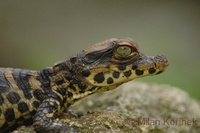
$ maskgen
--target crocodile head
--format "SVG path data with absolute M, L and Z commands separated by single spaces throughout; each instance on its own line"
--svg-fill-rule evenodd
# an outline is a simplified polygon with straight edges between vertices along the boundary
M 83 63 L 83 68 L 81 71 L 82 77 L 90 84 L 94 86 L 115 86 L 131 80 L 137 78 L 146 76 L 159 74 L 163 72 L 166 68 L 168 65 L 168 61 L 166 57 L 162 55 L 152 56 L 147 56 L 140 52 L 138 47 L 136 43 L 132 40 L 129 38 L 119 39 L 113 38 L 97 44 L 85 50 L 81 53 L 81 59 Z

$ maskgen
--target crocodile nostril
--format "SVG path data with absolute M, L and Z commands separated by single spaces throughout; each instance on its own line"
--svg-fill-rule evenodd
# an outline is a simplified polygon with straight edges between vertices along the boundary
M 154 60 L 157 65 L 161 64 L 162 66 L 166 67 L 170 64 L 169 63 L 167 59 L 164 55 L 158 55 L 154 57 Z

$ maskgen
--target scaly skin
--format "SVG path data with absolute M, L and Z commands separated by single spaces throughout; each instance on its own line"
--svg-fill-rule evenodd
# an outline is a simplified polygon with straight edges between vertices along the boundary
M 78 132 L 70 128 L 56 123 L 51 123 L 51 118 L 56 114 L 61 113 L 78 100 L 88 95 L 99 92 L 111 90 L 116 88 L 120 85 L 133 79 L 145 76 L 158 74 L 164 71 L 168 65 L 168 62 L 165 56 L 159 55 L 152 57 L 146 56 L 139 51 L 135 42 L 128 38 L 120 39 L 113 38 L 97 44 L 66 60 L 49 67 L 43 69 L 39 71 L 33 71 L 20 69 L 4 68 L 0 68 L 0 132 L 6 132 L 14 130 L 17 127 L 21 125 L 28 125 L 33 124 L 35 131 L 38 133 L 46 132 L 51 133 L 61 133 Z

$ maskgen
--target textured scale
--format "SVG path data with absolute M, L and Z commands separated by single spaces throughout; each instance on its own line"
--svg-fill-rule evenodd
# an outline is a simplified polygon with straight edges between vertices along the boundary
M 0 68 L 0 132 L 5 132 L 12 131 L 21 125 L 28 125 L 32 124 L 37 133 L 47 132 L 51 133 L 78 132 L 63 125 L 51 122 L 51 118 L 56 114 L 61 113 L 78 100 L 88 95 L 98 92 L 111 90 L 116 88 L 120 85 L 133 79 L 145 76 L 158 74 L 163 72 L 169 64 L 166 57 L 162 55 L 158 55 L 154 57 L 146 56 L 139 51 L 135 42 L 129 38 L 119 39 L 113 38 L 97 44 L 66 60 L 60 62 L 49 67 L 47 67 L 39 71 L 33 71 L 21 69 L 5 68 Z

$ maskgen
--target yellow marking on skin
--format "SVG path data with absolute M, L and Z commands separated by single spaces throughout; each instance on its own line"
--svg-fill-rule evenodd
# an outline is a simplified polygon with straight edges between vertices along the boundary
M 41 87 L 42 83 L 35 78 L 39 75 L 36 73 L 35 75 L 31 76 L 30 77 L 28 81 L 32 89 L 31 89 L 30 93 L 33 94 L 33 93 L 36 89 L 40 89 L 43 93 L 45 93 L 43 89 Z M 35 109 L 37 108 L 33 107 L 33 105 L 32 105 L 34 101 L 36 101 L 40 103 L 40 101 L 34 98 L 34 95 L 30 100 L 26 100 L 27 106 L 28 104 L 29 110 L 30 112 L 34 110 Z
M 54 92 L 60 96 L 61 97 L 63 96 L 61 94 L 56 92 L 57 88 L 60 87 L 60 88 L 64 88 L 68 87 L 69 83 L 69 81 L 64 78 L 62 73 L 58 73 L 58 74 L 49 78 L 50 82 L 50 87 L 51 85 L 52 90 L 56 90 Z M 64 83 L 60 85 L 58 85 L 55 83 L 57 79 L 64 79 Z
M 33 93 L 36 89 L 40 89 L 43 93 L 45 93 L 43 89 L 41 87 L 42 83 L 35 78 L 38 76 L 37 74 L 32 76 L 28 79 L 30 80 L 28 81 L 32 89 L 31 89 L 30 93 L 33 94 Z M 36 101 L 41 102 L 37 100 L 34 98 L 34 95 L 29 101 L 28 99 L 26 103 L 28 104 L 28 107 L 33 107 L 28 109 L 30 110 L 28 111 L 33 111 L 35 109 L 32 105 L 33 102 Z
M 59 101 L 51 99 L 48 100 L 51 105 L 54 105 L 55 102 L 58 106 L 57 111 L 59 114 L 61 110 L 61 107 Z M 53 115 L 53 113 L 51 114 Z M 63 100 L 63 99 L 62 98 L 62 100 Z M 55 110 L 54 111 L 55 113 Z M 53 117 L 54 116 L 52 116 L 52 117 Z
M 18 103 L 16 104 L 11 104 L 6 97 L 7 94 L 12 91 L 12 92 L 16 92 L 20 97 L 19 103 L 23 101 L 24 102 L 26 103 L 29 108 L 32 107 L 30 103 L 30 102 L 34 100 L 33 98 L 29 100 L 25 98 L 24 93 L 17 85 L 15 81 L 13 76 L 12 75 L 13 72 L 12 69 L 8 69 L 10 68 L 6 69 L 4 75 L 5 73 L 5 76 L 10 83 L 11 86 L 11 90 L 8 92 L 4 93 L 3 97 L 4 99 L 4 101 L 5 105 L 4 103 L 1 107 L 0 106 L 1 110 L 6 109 L 10 107 L 12 107 L 15 115 L 15 119 L 19 118 L 25 114 L 23 112 L 23 115 L 20 111 L 19 113 L 18 107 Z M 30 113 L 29 116 L 27 117 L 30 117 Z
M 12 88 L 13 88 L 12 91 L 15 90 L 19 90 L 18 86 L 16 84 L 12 74 L 13 74 L 13 69 L 11 68 L 6 68 L 4 72 L 5 77 L 9 82 Z
M 83 93 L 78 93 L 73 95 L 73 98 L 76 99 L 82 98 L 92 93 L 93 92 L 87 91 Z
M 3 114 L 4 113 L 1 113 L 0 118 L 0 127 L 2 122 L 3 124 L 5 122 L 5 118 Z
M 101 83 L 97 83 L 94 79 L 95 75 L 103 71 L 101 70 L 100 72 L 96 71 L 96 69 L 89 70 L 91 71 L 91 75 L 89 77 L 85 77 L 86 80 L 87 78 L 87 81 L 96 86 L 108 86 L 109 84 L 108 85 L 107 80 L 110 76 L 112 78 L 114 82 L 112 83 L 114 84 L 118 83 L 127 82 L 136 78 L 143 77 L 149 75 L 155 75 L 155 72 L 156 74 L 159 70 L 160 72 L 160 69 L 156 69 L 156 71 L 152 74 L 149 73 L 149 68 L 141 69 L 142 70 L 145 72 L 141 75 L 139 75 L 135 74 L 135 70 L 131 69 L 131 67 L 126 67 L 128 68 L 122 71 L 119 71 L 118 69 L 114 67 L 115 68 L 111 68 L 111 70 L 107 71 L 107 69 L 104 69 L 103 74 L 104 74 L 104 78 L 105 78 L 103 82 Z M 113 76 L 113 72 L 116 71 L 120 73 L 120 74 L 119 78 L 114 78 Z M 124 72 L 128 71 L 131 70 L 131 75 L 128 77 L 124 76 Z M 110 85 L 112 85 L 111 83 Z
M 53 117 L 54 113 L 47 113 L 46 116 L 50 118 Z
M 4 96 L 3 94 L 2 96 L 4 100 L 4 102 L 0 107 L 1 111 L 2 109 L 2 113 L 3 115 L 5 113 L 6 109 L 11 108 L 12 107 L 14 112 L 15 118 L 19 118 L 21 114 L 18 110 L 17 107 L 18 109 L 18 104 L 11 104 L 6 97 L 8 93 L 9 92 L 5 93 L 4 92 Z M 1 114 L 1 118 L 5 119 L 0 122 L 0 128 L 4 123 L 5 122 L 6 122 L 5 116 L 4 115 L 2 116 Z M 12 124 L 12 123 L 13 122 L 9 123 Z M 15 92 L 14 90 L 13 92 Z
M 68 81 L 68 83 L 64 83 L 64 84 L 58 86 L 58 87 L 63 88 L 64 88 L 68 87 L 69 83 Z
M 30 76 L 29 81 L 29 83 L 32 88 L 33 89 L 37 89 L 38 88 L 42 85 L 40 81 L 36 80 L 36 76 L 38 75 L 32 75 L 34 76 Z M 42 89 L 41 88 L 41 90 L 42 90 Z
M 28 118 L 34 117 L 29 114 L 30 113 L 25 114 L 27 113 L 23 113 L 22 116 L 26 119 L 30 119 Z
M 14 90 L 18 90 L 19 89 L 15 82 L 15 81 L 12 75 L 13 73 L 13 69 L 11 68 L 6 68 L 4 72 L 4 74 L 6 78 L 9 82 L 13 89 Z
M 48 112 L 49 111 L 45 108 L 44 110 L 43 108 L 43 113 L 47 114 Z
M 51 87 L 53 92 L 58 95 L 61 99 L 62 101 L 64 97 L 59 93 L 55 90 L 57 90 L 57 88 L 58 87 L 54 86 L 52 87 Z M 59 109 L 57 110 L 60 110 L 60 106 L 58 107 Z M 56 101 L 55 99 L 54 101 Z M 60 105 L 60 104 L 59 103 L 59 105 Z
M 18 104 L 14 104 L 10 107 L 12 107 L 15 115 L 15 119 L 19 118 L 21 115 L 21 114 L 18 110 Z

